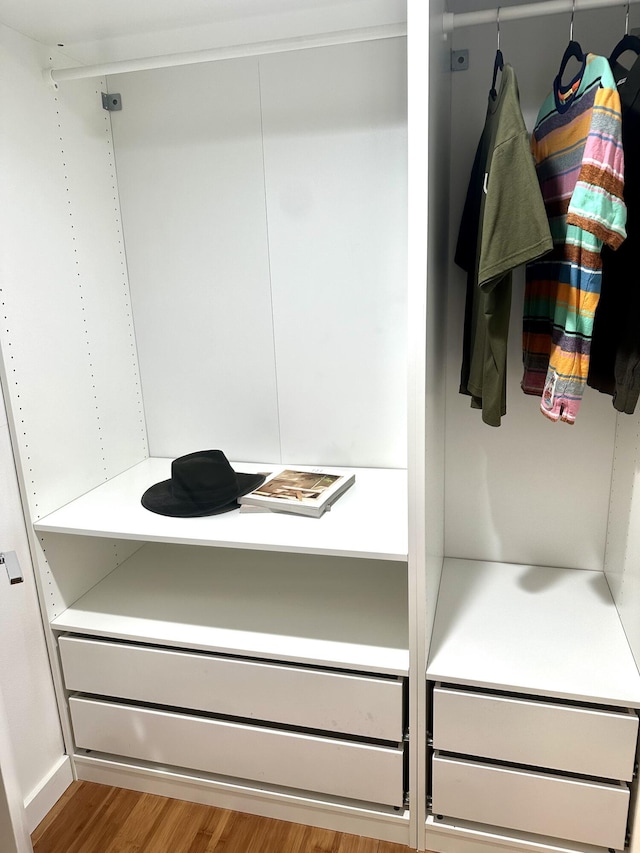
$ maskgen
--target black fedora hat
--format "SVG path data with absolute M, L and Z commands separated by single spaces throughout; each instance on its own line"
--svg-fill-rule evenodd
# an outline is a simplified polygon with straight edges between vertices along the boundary
M 141 500 L 143 506 L 153 512 L 163 515 L 177 517 L 192 517 L 213 515 L 229 511 L 237 508 L 236 499 L 256 488 L 264 482 L 265 476 L 260 474 L 236 473 L 221 450 L 203 450 L 174 459 L 171 466 L 171 478 L 155 484 L 145 491 Z

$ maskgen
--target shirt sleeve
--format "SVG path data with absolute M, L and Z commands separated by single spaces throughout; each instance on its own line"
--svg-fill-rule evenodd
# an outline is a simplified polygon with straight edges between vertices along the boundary
M 621 110 L 619 94 L 615 88 L 600 87 L 596 94 L 591 123 L 585 146 L 580 172 L 568 209 L 567 224 L 578 226 L 592 234 L 613 249 L 617 249 L 626 237 L 626 208 L 623 197 L 624 181 L 624 158 L 621 135 Z

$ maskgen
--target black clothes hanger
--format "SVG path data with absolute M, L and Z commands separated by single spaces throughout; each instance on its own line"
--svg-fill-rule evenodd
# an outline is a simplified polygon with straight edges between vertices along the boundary
M 625 34 L 615 47 L 612 52 L 609 58 L 610 65 L 613 65 L 623 53 L 629 50 L 634 52 L 640 56 L 640 37 L 630 34 Z
M 498 72 L 503 70 L 504 66 L 504 58 L 500 48 L 500 8 L 498 5 L 497 10 L 497 49 L 494 64 L 492 82 L 490 92 L 490 96 L 494 101 L 497 97 L 496 83 Z
M 497 96 L 496 84 L 497 76 L 498 72 L 503 70 L 504 66 L 504 60 L 503 55 L 500 49 L 498 48 L 495 56 L 493 74 L 492 83 L 491 87 L 490 92 L 491 97 L 495 100 Z
M 640 56 L 640 37 L 635 35 L 629 34 L 629 11 L 630 3 L 627 1 L 626 9 L 625 34 L 614 48 L 609 58 L 609 62 L 612 67 L 621 55 L 627 51 L 631 51 Z
M 581 65 L 585 59 L 585 55 L 579 43 L 573 39 L 573 32 L 575 9 L 575 0 L 573 0 L 570 28 L 570 41 L 563 55 L 559 71 L 557 77 L 558 82 L 562 80 L 562 76 L 570 59 L 575 58 Z

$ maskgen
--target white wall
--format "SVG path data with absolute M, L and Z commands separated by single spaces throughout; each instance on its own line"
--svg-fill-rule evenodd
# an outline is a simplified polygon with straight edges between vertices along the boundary
M 447 416 L 446 554 L 458 557 L 603 570 L 616 417 L 610 398 L 588 388 L 575 425 L 553 424 L 539 412 L 539 400 L 522 394 L 521 323 L 524 284 L 522 272 L 514 280 L 508 364 L 507 415 L 498 429 L 482 424 L 479 412 L 469 408 L 469 398 L 458 393 L 462 345 L 465 275 L 452 264 L 449 281 Z M 453 251 L 475 148 L 482 130 L 496 47 L 496 27 L 488 25 L 458 30 L 453 36 L 453 48 L 470 50 L 470 70 L 452 73 L 451 256 Z M 501 48 L 507 61 L 513 65 L 519 82 L 524 117 L 529 130 L 558 70 L 568 39 L 568 14 L 501 24 Z M 624 32 L 624 8 L 576 13 L 575 36 L 585 50 L 608 54 Z
M 10 742 L 12 746 L 17 783 L 28 808 L 29 830 L 33 829 L 71 780 L 71 771 L 64 761 L 64 748 L 38 602 L 33 571 L 22 512 L 6 415 L 0 388 L 0 542 L 0 551 L 16 551 L 25 582 L 11 585 L 4 567 L 0 565 L 0 678 Z

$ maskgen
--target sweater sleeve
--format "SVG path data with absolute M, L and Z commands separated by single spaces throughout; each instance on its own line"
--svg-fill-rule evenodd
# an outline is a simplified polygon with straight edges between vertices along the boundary
M 621 112 L 620 99 L 616 89 L 601 86 L 596 93 L 591 123 L 586 142 L 578 180 L 572 195 L 568 211 L 567 223 L 582 228 L 597 237 L 613 249 L 617 249 L 626 237 L 626 208 L 623 197 L 624 179 L 624 158 L 621 135 Z

